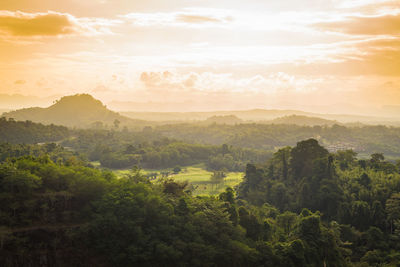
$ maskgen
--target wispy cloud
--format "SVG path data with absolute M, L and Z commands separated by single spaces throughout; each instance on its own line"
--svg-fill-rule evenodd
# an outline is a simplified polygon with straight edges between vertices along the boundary
M 14 84 L 17 85 L 22 85 L 26 83 L 26 81 L 24 80 L 18 80 L 14 81 Z
M 281 72 L 272 73 L 268 75 L 262 75 L 258 74 L 247 77 L 240 77 L 231 73 L 221 73 L 205 72 L 199 73 L 195 72 L 183 73 L 165 71 L 163 72 L 143 72 L 140 77 L 141 82 L 145 85 L 146 89 L 151 91 L 166 92 L 170 93 L 175 92 L 183 93 L 188 92 L 192 93 L 196 92 L 207 92 L 258 93 L 264 93 L 269 94 L 278 92 L 295 91 L 307 91 L 314 90 L 317 84 L 321 83 L 323 79 L 299 77 Z
M 326 22 L 322 22 L 314 24 L 317 29 L 329 31 L 334 32 L 339 32 L 348 34 L 361 35 L 396 35 L 400 34 L 400 13 L 395 15 L 391 14 L 387 14 L 374 16 L 353 16 L 347 17 L 341 20 L 332 21 Z
M 217 25 L 226 24 L 233 21 L 233 17 L 229 13 L 229 11 L 225 10 L 216 9 L 192 8 L 186 8 L 182 11 L 176 12 L 168 12 L 146 13 L 131 13 L 124 15 L 120 16 L 120 17 L 131 21 L 134 25 L 141 26 L 175 26 L 173 27 L 182 26 L 192 26 L 196 27 L 203 26 L 213 26 Z
M 45 13 L 29 13 L 17 11 L 16 12 L 6 11 L 0 11 L 0 33 L 2 36 L 21 37 L 38 37 L 61 36 L 78 34 L 79 35 L 92 35 L 104 33 L 110 33 L 109 27 L 118 22 L 119 21 L 96 18 L 78 18 L 66 13 L 64 13 L 49 11 Z
M 233 18 L 229 16 L 223 17 L 224 18 L 218 17 L 204 15 L 188 14 L 177 14 L 175 17 L 176 21 L 179 21 L 187 23 L 195 23 L 193 24 L 200 23 L 225 23 L 230 21 L 234 19 Z
M 41 13 L 8 12 L 1 11 L 0 16 L 0 29 L 7 34 L 15 36 L 50 36 L 71 34 L 77 31 L 76 26 L 73 21 L 69 15 L 55 12 Z

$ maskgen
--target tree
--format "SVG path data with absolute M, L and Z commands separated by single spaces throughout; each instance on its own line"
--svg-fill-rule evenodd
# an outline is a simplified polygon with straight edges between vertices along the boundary
M 358 228 L 359 229 L 363 231 L 367 230 L 369 225 L 370 225 L 371 213 L 370 208 L 367 202 L 363 201 L 354 201 L 352 204 L 352 224 Z
M 319 158 L 322 158 L 328 155 L 328 151 L 324 148 L 318 144 L 318 141 L 314 139 L 309 139 L 305 141 L 298 142 L 296 147 L 291 150 L 291 158 L 290 165 L 292 169 L 295 180 L 299 180 L 304 177 L 312 175 L 313 161 Z
M 219 198 L 224 201 L 228 202 L 232 204 L 234 203 L 234 192 L 232 188 L 231 187 L 227 187 L 225 190 L 225 192 L 220 193 Z
M 371 179 L 365 172 L 361 175 L 360 180 L 360 184 L 369 189 L 370 187 Z
M 372 213 L 372 217 L 371 219 L 372 225 L 379 227 L 381 230 L 385 230 L 386 222 L 386 216 L 385 211 L 382 206 L 381 202 L 377 200 L 375 200 L 372 205 L 371 211 Z
M 182 170 L 180 166 L 176 166 L 176 168 L 175 166 L 173 170 L 174 174 L 179 174 L 177 173 L 181 172 L 181 170 Z
M 214 171 L 210 178 L 210 181 L 215 184 L 218 184 L 223 182 L 225 177 L 226 177 L 225 173 L 222 171 Z
M 289 237 L 290 232 L 292 231 L 297 219 L 297 215 L 294 213 L 287 211 L 277 216 L 277 221 L 279 226 L 283 228 L 286 235 Z
M 366 160 L 359 160 L 358 162 L 360 167 L 365 170 L 367 166 L 367 164 Z
M 287 188 L 284 183 L 283 183 L 277 182 L 279 183 L 275 183 L 271 188 L 269 198 L 270 199 L 272 204 L 273 204 L 282 211 L 283 211 L 288 204 L 288 201 Z
M 345 150 L 343 151 L 341 150 L 336 152 L 335 157 L 336 160 L 339 164 L 339 168 L 340 166 L 341 170 L 344 170 L 353 165 L 356 160 L 357 153 L 352 150 Z
M 400 174 L 400 160 L 397 160 L 396 162 L 396 166 L 399 174 Z
M 391 195 L 391 196 L 386 202 L 386 211 L 388 215 L 388 220 L 390 221 L 391 227 L 391 233 L 393 233 L 394 232 L 393 223 L 396 221 L 400 220 L 400 193 L 395 193 Z
M 117 119 L 115 119 L 113 123 L 115 128 L 118 129 L 121 122 Z
M 381 153 L 375 153 L 371 155 L 371 160 L 369 160 L 373 163 L 379 163 L 385 159 L 383 154 Z
M 221 152 L 223 156 L 226 154 L 228 154 L 230 152 L 229 149 L 228 145 L 227 144 L 223 144 L 221 148 Z

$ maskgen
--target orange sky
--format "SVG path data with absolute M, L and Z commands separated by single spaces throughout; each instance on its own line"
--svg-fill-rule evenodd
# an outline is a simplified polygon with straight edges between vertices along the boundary
M 266 108 L 292 108 L 323 112 L 360 113 L 387 105 L 400 105 L 400 1 L 376 0 L 286 0 L 274 1 L 252 0 L 247 1 L 227 0 L 85 0 L 0 0 L 0 94 L 18 94 L 45 97 L 79 93 L 90 93 L 107 103 L 112 101 L 151 102 L 168 102 L 178 110 L 206 110 Z

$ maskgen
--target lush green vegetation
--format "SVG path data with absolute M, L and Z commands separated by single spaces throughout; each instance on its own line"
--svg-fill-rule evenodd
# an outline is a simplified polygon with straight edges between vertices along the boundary
M 174 138 L 188 142 L 193 142 L 207 144 L 221 145 L 225 143 L 236 147 L 272 150 L 287 146 L 294 146 L 298 142 L 310 138 L 314 138 L 318 140 L 325 146 L 329 146 L 332 150 L 343 149 L 352 149 L 360 153 L 372 154 L 377 152 L 382 153 L 388 156 L 396 157 L 400 157 L 400 128 L 381 126 L 373 126 L 347 127 L 338 125 L 328 126 L 303 126 L 279 124 L 266 125 L 262 124 L 249 124 L 227 125 L 215 124 L 207 126 L 186 123 L 188 124 L 170 125 L 157 126 L 153 131 L 163 136 Z
M 8 142 L 16 144 L 19 143 L 26 143 L 30 144 L 44 142 L 58 141 L 69 136 L 69 131 L 66 127 L 60 126 L 50 125 L 46 125 L 30 122 L 32 121 L 16 121 L 13 119 L 7 119 L 3 117 L 0 117 L 0 142 Z
M 78 131 L 76 137 L 64 141 L 62 144 L 82 153 L 86 153 L 90 161 L 99 161 L 103 167 L 118 169 L 139 166 L 150 169 L 157 169 L 172 168 L 176 166 L 187 166 L 202 163 L 206 165 L 208 170 L 244 171 L 246 163 L 259 163 L 264 162 L 273 154 L 269 151 L 254 149 L 234 147 L 226 144 L 218 145 L 211 145 L 187 143 L 163 137 L 159 134 L 155 133 L 150 129 L 145 129 L 141 132 L 115 131 L 100 131 L 92 130 Z
M 194 196 L 192 187 L 185 182 L 185 168 L 174 168 L 176 181 L 167 176 L 151 181 L 150 172 L 142 173 L 137 169 L 116 177 L 112 172 L 95 169 L 82 160 L 68 161 L 51 159 L 67 153 L 57 145 L 27 146 L 26 152 L 41 148 L 44 154 L 8 158 L 0 164 L 0 196 L 2 204 L 0 208 L 0 266 L 46 265 L 77 266 L 99 265 L 104 266 L 188 266 L 395 266 L 400 263 L 399 247 L 400 229 L 400 181 L 399 166 L 385 161 L 382 154 L 373 154 L 370 160 L 357 160 L 353 151 L 344 151 L 331 154 L 314 140 L 310 139 L 299 143 L 293 148 L 288 147 L 280 150 L 264 165 L 256 166 L 248 163 L 243 182 L 239 185 L 237 193 L 229 187 L 217 196 Z M 208 182 L 214 179 L 227 178 L 220 171 L 208 176 Z M 3 149 L 2 153 L 21 150 L 20 146 L 2 145 L 10 149 Z
M 61 163 L 74 162 L 79 162 L 83 165 L 91 165 L 86 163 L 85 158 L 83 155 L 67 150 L 63 147 L 54 143 L 48 143 L 40 145 L 24 144 L 20 144 L 0 143 L 0 162 L 8 160 L 12 160 L 24 156 L 31 156 L 40 157 L 44 156 L 50 159 L 55 162 Z
M 280 215 L 277 209 L 267 205 L 257 207 L 235 201 L 233 191 L 228 189 L 217 198 L 209 197 L 192 197 L 185 184 L 166 179 L 154 185 L 138 172 L 134 172 L 126 177 L 118 179 L 111 173 L 77 165 L 56 164 L 46 157 L 23 157 L 17 160 L 5 162 L 0 166 L 1 230 L 0 265 L 5 266 L 45 265 L 78 266 L 98 265 L 107 266 L 255 266 L 298 266 L 302 265 L 319 266 L 325 262 L 332 266 L 345 266 L 346 262 L 337 244 L 339 240 L 329 228 L 321 223 L 319 215 L 305 210 L 299 215 L 291 215 L 296 224 L 293 233 L 288 234 L 286 229 L 285 214 Z
M 268 203 L 276 207 L 282 212 L 291 213 L 297 213 L 306 208 L 314 212 L 320 212 L 323 222 L 336 225 L 338 234 L 343 242 L 338 244 L 342 249 L 348 251 L 348 257 L 353 261 L 357 262 L 361 261 L 373 266 L 385 264 L 392 266 L 399 264 L 400 256 L 400 227 L 400 164 L 395 165 L 389 162 L 384 161 L 384 156 L 378 153 L 371 155 L 370 160 L 357 160 L 354 151 L 340 151 L 332 155 L 314 139 L 309 139 L 298 143 L 296 147 L 287 147 L 278 151 L 266 166 L 256 166 L 249 164 L 246 169 L 246 174 L 243 182 L 238 189 L 238 197 L 258 206 Z
M 393 160 L 399 150 L 399 129 L 380 126 L 357 128 L 348 128 L 336 125 L 331 127 L 245 124 L 200 126 L 193 124 L 170 125 L 133 131 L 116 127 L 110 130 L 101 129 L 73 130 L 58 126 L 2 119 L 0 137 L 0 156 L 0 266 L 316 266 L 398 266 L 400 261 L 400 161 Z M 314 139 L 308 139 L 316 135 L 322 144 L 340 143 L 365 145 L 360 149 L 364 154 L 371 151 L 369 158 L 357 158 L 357 153 L 352 150 L 330 152 Z M 387 161 L 381 152 L 389 152 L 391 159 Z M 103 167 L 132 169 L 110 171 Z M 133 166 L 144 167 L 143 171 Z

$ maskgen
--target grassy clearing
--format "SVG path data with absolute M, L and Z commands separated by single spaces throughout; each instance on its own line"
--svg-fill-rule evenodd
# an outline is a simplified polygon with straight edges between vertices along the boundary
M 177 174 L 173 174 L 172 169 L 159 170 L 155 170 L 143 169 L 142 172 L 144 174 L 157 173 L 157 179 L 161 177 L 161 172 L 168 172 L 170 173 L 168 177 L 173 179 L 177 181 L 188 181 L 190 185 L 194 187 L 193 195 L 217 195 L 225 190 L 227 186 L 233 187 L 237 185 L 242 181 L 243 177 L 243 173 L 239 172 L 230 172 L 225 174 L 228 175 L 224 178 L 224 182 L 219 184 L 213 184 L 210 182 L 210 178 L 213 173 L 204 169 L 204 165 L 200 164 L 186 167 L 182 167 L 182 171 Z M 123 175 L 129 173 L 130 170 L 115 170 L 114 172 L 118 175 Z
M 92 161 L 90 162 L 94 167 L 99 168 L 101 167 L 101 165 L 99 161 Z

